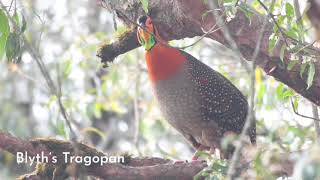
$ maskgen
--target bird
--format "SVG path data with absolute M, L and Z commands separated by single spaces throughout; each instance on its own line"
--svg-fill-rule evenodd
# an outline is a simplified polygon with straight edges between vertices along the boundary
M 234 150 L 234 146 L 228 148 L 223 150 L 221 144 L 223 138 L 229 133 L 240 134 L 244 126 L 248 112 L 248 103 L 245 96 L 225 77 L 205 64 L 186 52 L 174 47 L 169 46 L 168 42 L 162 39 L 151 17 L 144 15 L 137 18 L 137 38 L 139 42 L 145 49 L 145 59 L 147 66 L 148 74 L 154 94 L 158 102 L 161 111 L 164 117 L 177 131 L 181 133 L 190 144 L 198 151 L 208 150 L 213 153 L 218 150 L 223 158 L 230 159 Z M 256 143 L 256 126 L 252 123 L 247 134 L 252 144 Z M 193 160 L 198 159 L 194 155 Z

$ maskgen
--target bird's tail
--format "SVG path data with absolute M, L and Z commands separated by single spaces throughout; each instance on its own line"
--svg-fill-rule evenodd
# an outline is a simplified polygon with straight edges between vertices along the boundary
M 248 132 L 250 140 L 252 144 L 252 145 L 256 145 L 256 122 L 255 118 L 253 118 L 250 128 Z

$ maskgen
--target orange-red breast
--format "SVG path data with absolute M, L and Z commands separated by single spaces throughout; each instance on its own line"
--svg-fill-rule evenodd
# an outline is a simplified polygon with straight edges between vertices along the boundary
M 245 123 L 248 109 L 248 104 L 246 99 L 240 91 L 226 78 L 189 54 L 176 48 L 170 47 L 161 38 L 150 17 L 146 16 L 139 16 L 137 23 L 144 28 L 137 27 L 137 36 L 140 43 L 146 50 L 145 58 L 147 65 L 149 77 L 152 83 L 153 90 L 164 116 L 172 126 L 182 134 L 197 150 L 201 149 L 214 150 L 217 148 L 221 150 L 221 140 L 226 133 L 230 132 L 240 134 Z M 255 143 L 256 134 L 255 125 L 251 125 L 249 133 L 251 143 Z M 229 158 L 233 148 L 221 153 Z

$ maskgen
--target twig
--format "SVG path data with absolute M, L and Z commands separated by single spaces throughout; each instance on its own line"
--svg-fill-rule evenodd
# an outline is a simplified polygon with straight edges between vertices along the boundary
M 304 46 L 295 52 L 294 51 L 293 56 L 297 54 L 303 50 L 312 46 L 314 46 L 312 45 L 318 41 L 316 40 L 314 40 L 314 41 Z
M 262 7 L 264 8 L 268 15 L 273 21 L 279 30 L 279 31 L 283 38 L 285 43 L 287 46 L 288 48 L 289 46 L 289 44 L 286 39 L 287 36 L 286 35 L 283 31 L 281 27 L 279 25 L 274 17 L 266 6 L 261 0 L 257 0 Z
M 240 59 L 240 63 L 244 66 L 247 71 L 250 72 L 250 68 L 247 64 L 235 41 L 232 37 L 230 32 L 224 21 L 222 19 L 220 15 L 215 11 L 213 11 L 214 16 L 216 21 L 216 24 L 218 24 L 218 26 L 222 28 L 222 31 L 223 35 L 227 41 L 227 42 L 232 50 L 235 52 L 236 56 Z M 210 8 L 210 9 L 214 10 L 217 9 L 217 6 L 214 1 L 209 1 L 208 4 Z
M 14 0 L 11 0 L 10 6 L 9 7 L 8 12 L 10 12 L 12 7 L 13 3 Z
M 140 127 L 140 119 L 141 117 L 139 105 L 140 103 L 139 96 L 140 98 L 140 89 L 141 73 L 137 73 L 135 79 L 135 87 L 134 104 L 134 121 L 135 119 L 134 126 L 134 136 L 133 140 L 137 151 L 140 156 L 141 154 L 139 146 Z M 139 71 L 141 69 L 139 60 L 138 62 L 137 60 L 136 69 Z
M 295 114 L 304 118 L 311 119 L 316 121 L 320 121 L 320 120 L 315 118 L 304 115 L 299 113 L 297 109 L 295 109 L 294 104 L 292 100 L 292 98 L 290 98 L 291 102 L 291 105 L 293 110 Z
M 256 47 L 252 57 L 252 66 L 251 73 L 250 88 L 250 92 L 251 100 L 249 105 L 250 109 L 249 108 L 248 113 L 245 124 L 242 131 L 240 135 L 239 141 L 236 145 L 236 148 L 232 157 L 229 168 L 228 169 L 227 175 L 227 179 L 234 179 L 236 174 L 236 167 L 239 161 L 241 153 L 242 147 L 243 149 L 243 144 L 248 133 L 248 131 L 251 125 L 255 123 L 254 120 L 254 111 L 255 83 L 255 77 L 256 59 L 259 53 L 262 39 L 263 39 L 263 35 L 267 24 L 267 18 L 265 18 L 260 32 Z
M 318 120 L 316 121 L 315 119 L 314 124 L 316 133 L 316 137 L 318 138 L 316 138 L 319 145 L 320 145 L 320 124 L 319 120 L 320 122 L 318 108 L 316 105 L 312 104 L 313 119 L 314 118 Z
M 57 96 L 58 102 L 59 107 L 62 115 L 63 116 L 68 127 L 70 131 L 71 137 L 71 139 L 75 140 L 76 139 L 76 135 L 71 126 L 71 124 L 68 117 L 65 109 L 62 103 L 61 98 L 49 73 L 40 55 L 29 42 L 25 36 L 26 35 L 22 35 L 22 39 L 26 48 L 26 50 L 28 50 L 32 58 L 35 59 L 38 66 L 48 86 L 51 93 Z M 18 30 L 16 22 L 13 20 L 9 13 L 6 9 L 3 3 L 0 0 L 0 5 L 2 9 L 6 12 L 8 18 L 16 30 L 17 28 Z
M 235 7 L 239 5 L 238 4 L 240 0 L 237 0 L 235 3 Z

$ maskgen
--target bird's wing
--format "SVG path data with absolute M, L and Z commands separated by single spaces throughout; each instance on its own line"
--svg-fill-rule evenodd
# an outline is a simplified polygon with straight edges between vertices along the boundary
M 239 90 L 227 79 L 222 75 L 201 62 L 189 54 L 182 51 L 182 52 L 188 60 L 189 65 L 188 68 L 189 75 L 195 86 L 195 89 L 201 99 L 201 112 L 205 120 L 213 120 L 225 131 L 232 131 L 238 133 L 240 133 L 244 125 L 246 119 L 248 107 L 247 100 Z

